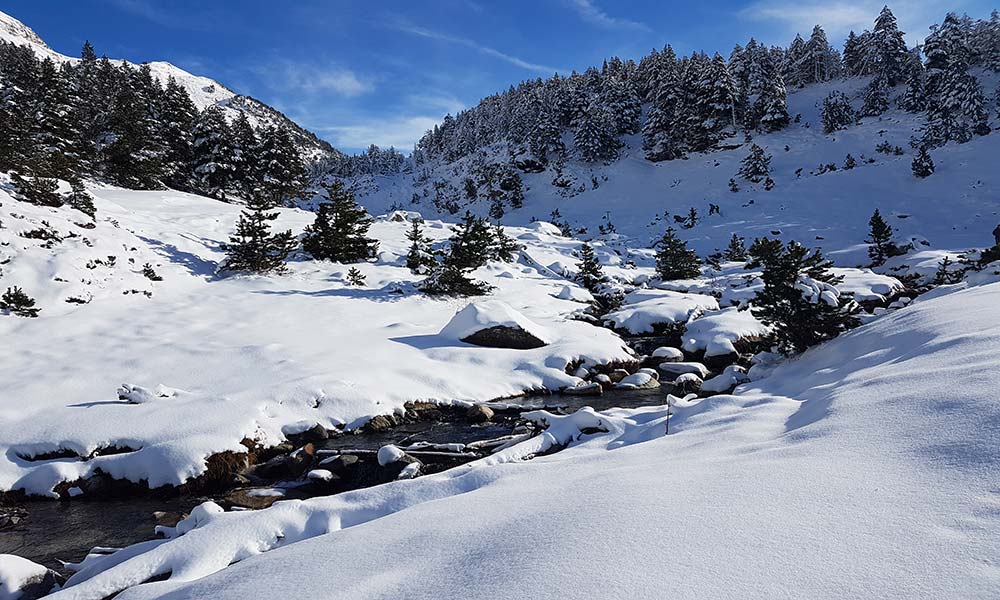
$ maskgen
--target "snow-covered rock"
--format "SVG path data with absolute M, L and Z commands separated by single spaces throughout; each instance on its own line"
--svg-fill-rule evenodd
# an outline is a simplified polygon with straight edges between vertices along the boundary
M 700 391 L 703 393 L 719 394 L 731 392 L 736 386 L 749 380 L 744 367 L 737 365 L 729 365 L 724 369 L 722 373 L 703 382 L 700 387 Z
M 536 348 L 549 344 L 554 338 L 553 334 L 545 328 L 533 322 L 504 302 L 497 300 L 482 300 L 471 303 L 457 313 L 442 330 L 440 334 L 442 338 L 462 341 L 474 345 L 499 348 L 522 349 Z
M 12 554 L 0 554 L 0 600 L 34 600 L 47 595 L 58 583 L 60 579 L 57 573 L 44 566 Z
M 686 374 L 691 373 L 695 374 L 702 378 L 708 377 L 710 371 L 704 364 L 697 362 L 664 362 L 659 365 L 658 369 L 667 375 L 675 377 Z
M 386 466 L 402 460 L 406 457 L 406 453 L 394 445 L 385 445 L 380 448 L 377 453 L 377 459 L 380 466 Z
M 652 358 L 659 359 L 663 362 L 678 361 L 683 360 L 684 356 L 683 352 L 679 349 L 671 347 L 663 346 L 655 349 L 651 355 Z
M 624 378 L 614 386 L 617 389 L 656 389 L 660 387 L 660 383 L 655 377 L 648 373 L 644 372 L 637 372 Z
M 687 323 L 685 331 L 682 337 L 684 350 L 688 352 L 703 351 L 706 357 L 711 357 L 729 355 L 737 352 L 734 344 L 744 338 L 761 338 L 769 334 L 770 328 L 759 321 L 750 310 L 741 310 L 731 307 L 710 313 Z
M 655 325 L 667 325 L 686 322 L 707 310 L 715 310 L 719 308 L 717 300 L 713 297 L 697 294 L 688 294 L 667 290 L 639 290 L 628 294 L 622 307 L 605 315 L 605 322 L 618 329 L 626 330 L 632 333 L 645 333 L 653 331 Z

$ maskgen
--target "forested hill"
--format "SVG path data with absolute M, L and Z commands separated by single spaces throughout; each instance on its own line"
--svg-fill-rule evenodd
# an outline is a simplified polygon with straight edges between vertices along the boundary
M 6 133 L 0 141 L 0 170 L 15 170 L 26 176 L 71 180 L 95 178 L 133 189 L 153 189 L 167 186 L 222 198 L 241 195 L 272 182 L 293 179 L 297 190 L 302 190 L 310 167 L 341 154 L 270 106 L 250 97 L 239 95 L 211 79 L 194 75 L 166 62 L 134 64 L 102 56 L 87 42 L 76 59 L 52 51 L 29 27 L 0 12 L 0 95 L 3 99 L 0 125 Z
M 755 138 L 794 128 L 813 127 L 827 134 L 899 111 L 910 114 L 917 130 L 894 144 L 915 149 L 937 147 L 951 141 L 961 143 L 989 132 L 989 121 L 998 110 L 992 85 L 974 74 L 1000 70 L 1000 17 L 995 11 L 984 21 L 950 13 L 919 47 L 909 48 L 890 8 L 884 8 L 867 31 L 851 32 L 841 50 L 831 43 L 820 24 L 806 38 L 798 36 L 786 47 L 768 47 L 753 39 L 734 48 L 728 57 L 698 52 L 679 58 L 669 44 L 636 61 L 613 58 L 583 72 L 523 82 L 443 121 L 419 140 L 410 161 L 402 161 L 373 147 L 365 171 L 334 171 L 335 175 L 353 178 L 356 190 L 376 204 L 386 200 L 444 214 L 470 209 L 499 218 L 523 207 L 529 181 L 546 180 L 554 193 L 569 197 L 596 187 L 609 172 L 607 166 L 628 158 L 654 163 L 693 157 L 700 152 L 735 149 Z M 789 109 L 789 95 L 823 87 L 816 122 L 808 123 L 802 111 Z M 368 176 L 388 176 L 396 181 L 377 181 Z

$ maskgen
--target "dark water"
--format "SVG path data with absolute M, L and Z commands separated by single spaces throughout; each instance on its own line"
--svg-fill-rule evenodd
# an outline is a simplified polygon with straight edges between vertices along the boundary
M 0 531 L 0 553 L 15 554 L 67 574 L 60 561 L 80 562 L 92 547 L 121 547 L 154 538 L 154 511 L 184 513 L 210 498 L 193 496 L 168 498 L 139 496 L 127 499 L 87 500 L 80 499 L 63 501 L 33 500 L 22 504 L 29 514 L 15 528 Z M 407 445 L 422 441 L 438 444 L 471 442 L 498 438 L 512 433 L 516 419 L 514 414 L 499 413 L 496 422 L 475 425 L 462 421 L 421 422 L 404 424 L 382 432 L 343 435 L 315 444 L 322 451 L 376 450 L 386 444 Z M 526 410 L 542 408 L 555 412 L 572 412 L 586 405 L 600 411 L 616 407 L 625 408 L 663 404 L 663 391 L 638 390 L 611 392 L 596 397 L 544 396 L 517 399 L 516 403 Z

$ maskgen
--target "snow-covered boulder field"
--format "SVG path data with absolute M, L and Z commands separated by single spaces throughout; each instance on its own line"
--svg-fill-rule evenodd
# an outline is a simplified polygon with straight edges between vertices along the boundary
M 585 291 L 569 280 L 531 262 L 493 263 L 473 274 L 497 289 L 484 299 L 434 299 L 417 292 L 412 285 L 421 278 L 405 267 L 407 221 L 379 219 L 370 231 L 380 242 L 379 260 L 356 265 L 367 278 L 366 286 L 351 286 L 345 279 L 348 266 L 304 259 L 291 261 L 286 275 L 220 277 L 216 272 L 240 207 L 180 192 L 141 192 L 99 187 L 95 192 L 96 222 L 70 208 L 49 209 L 17 201 L 0 189 L 0 284 L 20 287 L 37 301 L 39 318 L 0 317 L 0 489 L 51 495 L 54 486 L 101 473 L 154 486 L 179 484 L 205 472 L 207 457 L 225 451 L 245 453 L 245 438 L 266 446 L 318 425 L 328 429 L 361 426 L 373 415 L 394 413 L 411 401 L 480 402 L 543 388 L 555 390 L 580 383 L 566 368 L 636 360 L 613 332 L 572 318 Z M 463 343 L 476 327 L 516 324 L 545 344 L 529 349 L 486 348 Z M 523 244 L 572 263 L 577 243 L 537 228 L 509 230 Z M 298 232 L 314 218 L 311 212 L 283 208 L 277 226 Z M 451 234 L 448 224 L 428 220 L 424 233 L 439 243 Z M 20 235 L 41 227 L 56 235 L 48 240 Z M 147 263 L 162 280 L 155 281 L 142 274 Z
M 743 386 L 739 395 L 673 401 L 668 434 L 664 407 L 601 413 L 586 410 L 564 417 L 539 413 L 525 415 L 550 429 L 493 456 L 448 472 L 326 498 L 281 502 L 264 511 L 225 513 L 208 505 L 170 532 L 170 539 L 142 544 L 86 564 L 54 599 L 97 600 L 121 591 L 120 600 L 207 597 L 221 600 L 253 597 L 263 588 L 285 590 L 293 597 L 358 598 L 632 597 L 713 598 L 991 598 L 1000 587 L 1000 524 L 996 476 L 1000 467 L 1000 400 L 1000 283 L 937 294 L 850 332 L 780 366 L 769 377 Z M 455 568 L 472 556 L 490 568 L 486 579 L 479 569 Z M 569 450 L 527 461 L 516 460 L 567 443 Z M 402 549 L 421 560 L 413 563 L 386 548 Z M 165 581 L 141 582 L 169 574 Z

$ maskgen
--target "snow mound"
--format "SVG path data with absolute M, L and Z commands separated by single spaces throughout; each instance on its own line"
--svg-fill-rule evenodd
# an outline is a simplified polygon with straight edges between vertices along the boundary
M 706 357 L 729 355 L 736 352 L 734 343 L 746 338 L 759 338 L 767 335 L 770 329 L 755 317 L 750 310 L 740 310 L 734 307 L 730 307 L 717 312 L 710 313 L 687 323 L 685 332 L 682 337 L 684 350 L 688 352 L 704 351 Z
M 474 335 L 487 330 L 498 328 L 521 331 L 538 341 L 542 345 L 552 343 L 556 337 L 546 328 L 535 323 L 507 304 L 499 300 L 483 300 L 471 303 L 457 313 L 441 331 L 440 336 L 446 339 L 461 341 L 469 341 Z
M 0 600 L 17 600 L 22 597 L 22 590 L 29 586 L 42 584 L 49 572 L 46 567 L 15 555 L 5 554 L 0 554 Z M 38 590 L 43 592 L 48 590 Z
M 617 310 L 609 313 L 603 319 L 617 329 L 623 329 L 633 333 L 646 333 L 654 330 L 654 325 L 684 323 L 707 310 L 719 310 L 718 300 L 710 296 L 695 294 L 689 294 L 668 290 L 638 290 L 627 295 L 623 306 Z

